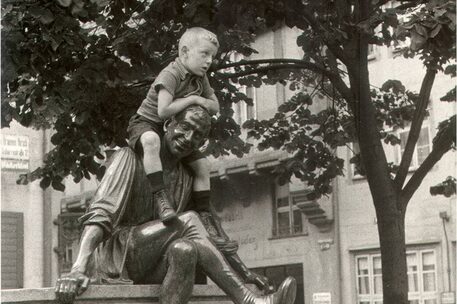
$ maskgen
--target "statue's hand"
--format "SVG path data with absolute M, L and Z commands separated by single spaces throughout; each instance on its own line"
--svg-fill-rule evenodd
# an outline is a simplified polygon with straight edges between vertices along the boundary
M 76 296 L 82 294 L 88 287 L 90 281 L 89 277 L 81 272 L 77 271 L 73 271 L 68 274 L 63 276 L 59 279 L 58 279 L 56 284 L 55 291 L 57 299 L 60 304 L 72 304 Z

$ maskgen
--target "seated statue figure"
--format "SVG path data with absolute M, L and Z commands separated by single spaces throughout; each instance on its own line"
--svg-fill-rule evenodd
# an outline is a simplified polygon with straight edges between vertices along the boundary
M 167 124 L 161 154 L 165 179 L 179 217 L 165 225 L 158 218 L 152 198 L 152 193 L 140 160 L 131 148 L 122 148 L 115 153 L 87 211 L 80 219 L 83 226 L 79 252 L 70 272 L 57 280 L 55 291 L 60 303 L 72 303 L 76 296 L 84 292 L 91 281 L 106 283 L 162 284 L 159 303 L 179 304 L 188 302 L 192 293 L 197 266 L 237 304 L 293 304 L 296 293 L 296 283 L 293 277 L 286 278 L 275 292 L 264 295 L 251 291 L 246 285 L 246 280 L 251 280 L 262 288 L 269 287 L 263 278 L 251 273 L 236 254 L 237 245 L 226 237 L 210 206 L 198 206 L 198 201 L 192 201 L 191 195 L 192 183 L 191 176 L 179 160 L 201 147 L 210 130 L 210 115 L 200 106 L 190 106 L 177 115 Z

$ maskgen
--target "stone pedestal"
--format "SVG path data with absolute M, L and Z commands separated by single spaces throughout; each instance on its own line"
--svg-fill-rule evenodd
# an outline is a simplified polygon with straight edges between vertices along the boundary
M 158 303 L 158 298 L 160 285 L 91 285 L 84 294 L 76 298 L 75 304 L 97 304 L 101 303 L 112 304 L 131 304 Z M 46 304 L 50 303 L 57 304 L 56 298 L 54 292 L 54 288 L 43 288 L 39 289 L 23 289 L 1 290 L 1 300 L 2 304 Z M 217 286 L 209 285 L 194 285 L 193 294 L 190 302 L 197 304 L 208 304 L 212 303 L 225 304 L 233 304 L 225 294 Z

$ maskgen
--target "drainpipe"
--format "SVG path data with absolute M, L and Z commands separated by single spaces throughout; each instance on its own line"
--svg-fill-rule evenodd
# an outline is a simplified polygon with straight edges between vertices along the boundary
M 439 215 L 442 220 L 443 229 L 445 240 L 445 246 L 447 266 L 447 279 L 448 283 L 447 290 L 445 291 L 450 292 L 451 290 L 451 265 L 450 258 L 449 245 L 449 241 L 446 228 L 446 222 L 449 222 L 450 218 L 447 212 L 445 211 L 439 213 Z
M 42 190 L 43 212 L 43 287 L 47 287 L 51 286 L 52 274 L 52 255 L 53 257 L 52 244 L 53 240 L 52 233 L 53 227 L 54 227 L 52 219 L 52 201 L 51 196 L 49 190 Z M 47 130 L 43 130 L 43 135 L 42 156 L 43 160 L 44 160 L 48 147 L 48 134 Z
M 341 283 L 343 279 L 342 274 L 342 268 L 341 249 L 340 226 L 339 200 L 339 193 L 338 195 L 339 187 L 339 177 L 336 177 L 334 180 L 332 199 L 333 199 L 333 207 L 334 227 L 334 232 L 335 236 L 334 236 L 336 247 L 336 251 L 337 255 L 336 259 L 338 270 L 338 279 L 337 283 L 338 299 L 334 302 L 338 303 L 342 303 L 342 283 Z

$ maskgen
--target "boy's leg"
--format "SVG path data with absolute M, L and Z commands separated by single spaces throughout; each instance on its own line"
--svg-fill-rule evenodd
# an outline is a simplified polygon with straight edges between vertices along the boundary
M 161 138 L 155 131 L 146 131 L 140 136 L 139 143 L 141 144 L 143 152 L 143 158 L 142 158 L 144 169 L 154 193 L 154 200 L 157 204 L 159 216 L 162 221 L 166 222 L 176 218 L 176 212 L 171 206 L 167 192 L 166 193 L 163 177 L 162 164 L 160 158 Z
M 210 191 L 210 164 L 207 158 L 199 158 L 188 162 L 188 164 L 192 170 L 194 179 L 193 182 L 193 198 L 196 203 L 196 211 L 209 211 Z

